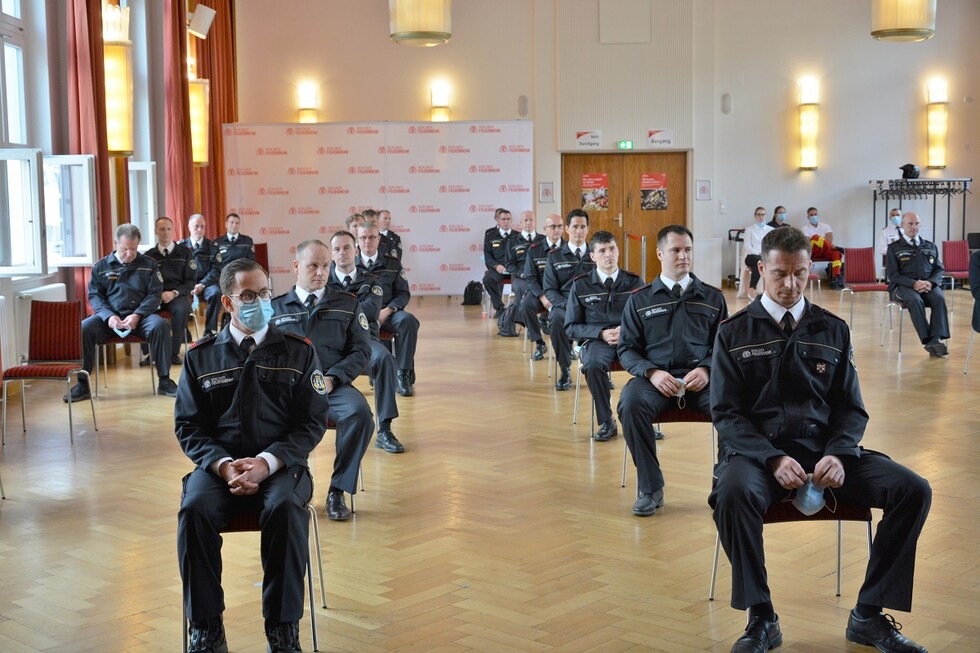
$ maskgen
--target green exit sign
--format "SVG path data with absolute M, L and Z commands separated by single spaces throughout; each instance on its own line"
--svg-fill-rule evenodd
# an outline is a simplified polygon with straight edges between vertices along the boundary
M 618 149 L 623 150 L 629 150 L 633 149 L 633 141 L 629 140 L 622 140 L 617 142 Z

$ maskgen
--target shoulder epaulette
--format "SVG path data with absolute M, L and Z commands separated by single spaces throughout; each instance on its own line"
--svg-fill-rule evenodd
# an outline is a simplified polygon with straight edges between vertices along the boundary
M 206 335 L 194 342 L 189 344 L 189 349 L 194 349 L 198 347 L 212 343 L 218 334 L 212 333 Z
M 308 345 L 313 346 L 313 344 L 309 338 L 304 335 L 302 335 L 287 331 L 281 331 L 282 335 L 289 337 L 302 341 Z

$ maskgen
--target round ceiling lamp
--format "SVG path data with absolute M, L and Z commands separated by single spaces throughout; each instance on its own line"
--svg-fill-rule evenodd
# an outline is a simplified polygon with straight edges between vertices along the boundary
M 394 43 L 420 47 L 431 47 L 447 43 L 451 38 L 451 0 L 389 0 L 390 38 Z
M 872 37 L 879 40 L 904 42 L 927 40 L 935 35 L 936 0 L 872 0 Z

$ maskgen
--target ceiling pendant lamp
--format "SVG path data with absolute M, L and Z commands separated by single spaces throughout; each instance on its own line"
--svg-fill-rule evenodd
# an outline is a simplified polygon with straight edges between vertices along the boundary
M 389 0 L 390 38 L 394 43 L 422 47 L 431 47 L 447 43 L 451 38 L 451 0 Z
M 936 0 L 872 0 L 872 27 L 871 36 L 876 39 L 890 41 L 922 41 L 933 37 L 935 33 L 936 9 Z

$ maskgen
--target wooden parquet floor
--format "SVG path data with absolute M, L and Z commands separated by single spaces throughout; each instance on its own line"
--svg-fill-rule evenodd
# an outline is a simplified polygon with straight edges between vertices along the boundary
M 635 476 L 631 463 L 625 490 L 620 485 L 624 439 L 595 444 L 589 437 L 587 389 L 578 425 L 572 426 L 573 392 L 555 393 L 544 362 L 530 364 L 519 339 L 497 338 L 494 324 L 455 298 L 416 298 L 411 308 L 422 321 L 416 397 L 400 400 L 395 432 L 409 450 L 401 456 L 370 448 L 363 462 L 366 491 L 357 495 L 355 519 L 342 524 L 319 518 L 330 609 L 317 608 L 321 651 L 526 652 L 728 651 L 746 617 L 728 606 L 729 567 L 721 562 L 716 602 L 706 601 L 715 533 L 706 499 L 710 483 L 710 435 L 706 424 L 670 425 L 660 450 L 667 481 L 665 510 L 645 520 L 630 515 Z M 61 385 L 40 383 L 28 389 L 28 433 L 21 434 L 18 406 L 13 402 L 0 467 L 7 498 L 0 506 L 0 652 L 112 651 L 139 653 L 179 650 L 181 621 L 175 533 L 181 477 L 191 469 L 173 437 L 172 399 L 149 396 L 144 371 L 124 355 L 109 375 L 110 386 L 97 405 L 101 430 L 94 433 L 86 405 L 77 404 L 75 446 L 69 446 Z M 935 491 L 932 512 L 918 549 L 914 613 L 897 615 L 906 633 L 935 652 L 980 651 L 980 473 L 978 391 L 980 387 L 980 350 L 969 375 L 962 374 L 970 332 L 968 294 L 959 291 L 948 360 L 932 360 L 918 347 L 906 316 L 904 353 L 897 357 L 897 329 L 878 346 L 884 296 L 858 295 L 854 330 L 856 357 L 871 421 L 864 444 L 884 451 L 929 478 Z M 844 626 L 866 566 L 863 526 L 845 526 L 843 597 L 834 597 L 834 526 L 827 523 L 767 527 L 767 564 L 785 637 L 784 652 L 870 651 L 844 642 Z M 224 551 L 225 622 L 234 652 L 264 651 L 257 533 L 226 535 Z M 321 509 L 334 453 L 330 432 L 311 459 Z M 305 650 L 312 650 L 306 618 L 301 629 Z M 618 373 L 614 400 L 628 377 Z M 825 291 L 829 308 L 836 309 L 836 295 Z M 364 376 L 357 384 L 371 398 Z

